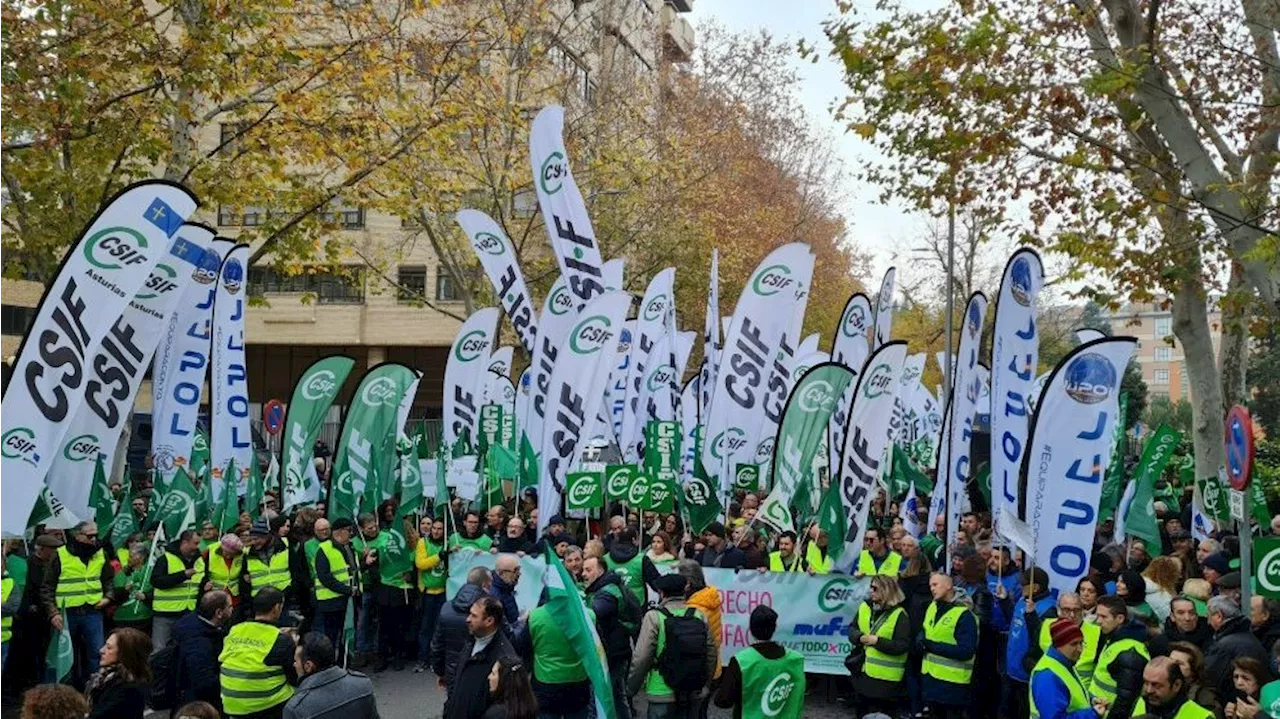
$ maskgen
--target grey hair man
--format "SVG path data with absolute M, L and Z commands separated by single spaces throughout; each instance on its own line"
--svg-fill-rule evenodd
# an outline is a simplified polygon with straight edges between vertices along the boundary
M 1249 619 L 1236 601 L 1227 597 L 1217 596 L 1210 599 L 1207 605 L 1207 616 L 1209 625 L 1214 631 L 1214 637 L 1206 652 L 1204 685 L 1217 689 L 1220 697 L 1233 696 L 1235 691 L 1232 677 L 1234 660 L 1248 656 L 1256 659 L 1264 666 L 1268 666 L 1269 656 L 1259 641 L 1252 633 Z

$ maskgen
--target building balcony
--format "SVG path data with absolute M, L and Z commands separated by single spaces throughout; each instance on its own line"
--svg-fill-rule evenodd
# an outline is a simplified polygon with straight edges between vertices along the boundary
M 673 2 L 662 6 L 661 22 L 664 58 L 672 62 L 686 62 L 691 58 L 694 47 L 694 31 L 689 22 L 679 14 L 680 11 Z

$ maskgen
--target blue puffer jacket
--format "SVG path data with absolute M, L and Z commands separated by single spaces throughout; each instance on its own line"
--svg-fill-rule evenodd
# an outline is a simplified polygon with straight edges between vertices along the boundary
M 1007 676 L 1012 680 L 1024 683 L 1028 682 L 1030 677 L 1030 668 L 1025 665 L 1025 659 L 1033 642 L 1038 641 L 1039 623 L 1056 604 L 1056 597 L 1051 593 L 1035 601 L 1035 616 L 1028 617 L 1022 600 L 1015 600 L 1012 604 L 1011 610 L 1013 614 L 1006 651 L 1004 668 Z
M 1016 573 L 1003 576 L 988 572 L 986 576 L 988 589 L 994 597 L 998 595 L 997 588 L 1003 585 L 1007 596 L 1016 598 L 1021 596 L 1020 576 Z M 993 628 L 998 632 L 1009 632 L 1013 617 L 1013 612 L 1007 611 L 1004 601 L 997 599 L 994 603 L 992 619 Z

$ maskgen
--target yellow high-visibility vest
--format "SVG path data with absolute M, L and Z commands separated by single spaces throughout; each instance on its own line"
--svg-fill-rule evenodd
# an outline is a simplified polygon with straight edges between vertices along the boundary
M 971 681 L 975 659 L 958 660 L 927 652 L 923 658 L 921 673 L 949 683 L 967 685 Z M 937 618 L 937 605 L 935 601 L 928 606 L 923 626 L 926 640 L 953 645 L 957 644 L 955 633 L 957 623 L 968 610 L 962 606 L 952 606 L 941 618 Z
M 71 608 L 95 604 L 104 598 L 100 576 L 107 562 L 105 550 L 100 549 L 94 552 L 87 564 L 63 546 L 58 549 L 60 569 L 56 592 L 56 603 L 59 608 Z

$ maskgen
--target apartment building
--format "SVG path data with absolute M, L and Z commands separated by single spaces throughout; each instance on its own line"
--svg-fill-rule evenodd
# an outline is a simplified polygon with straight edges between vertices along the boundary
M 252 417 L 259 417 L 258 407 L 272 398 L 288 401 L 293 383 L 305 367 L 320 357 L 340 353 L 356 358 L 356 373 L 384 361 L 402 362 L 425 372 L 411 417 L 439 417 L 443 376 L 449 347 L 466 309 L 454 280 L 411 220 L 360 206 L 332 206 L 324 218 L 335 236 L 325 239 L 363 248 L 368 254 L 396 257 L 389 267 L 347 263 L 339 268 L 307 268 L 300 273 L 281 273 L 266 265 L 249 268 L 249 295 L 262 301 L 246 314 L 246 349 Z M 671 64 L 689 61 L 694 48 L 694 33 L 686 17 L 694 0 L 556 0 L 551 6 L 556 33 L 573 30 L 557 38 L 549 56 L 567 107 L 591 108 L 606 79 L 615 72 L 657 84 Z M 40 282 L 4 280 L 0 353 L 7 373 L 45 287 Z M 271 208 L 206 206 L 193 218 L 216 227 L 220 235 L 232 238 L 267 221 Z M 201 151 L 216 151 L 236 129 L 230 125 L 209 125 L 195 140 Z M 533 219 L 538 205 L 532 191 L 513 198 L 511 213 Z M 150 412 L 149 378 L 138 395 L 137 412 Z M 345 406 L 355 382 L 337 402 Z
M 1134 359 L 1140 366 L 1151 398 L 1163 396 L 1174 402 L 1191 397 L 1183 348 L 1173 335 L 1173 319 L 1170 311 L 1150 303 L 1126 305 L 1109 317 L 1114 333 L 1134 336 L 1139 340 Z M 1215 358 L 1219 349 L 1222 319 L 1221 312 L 1212 307 L 1208 317 Z

